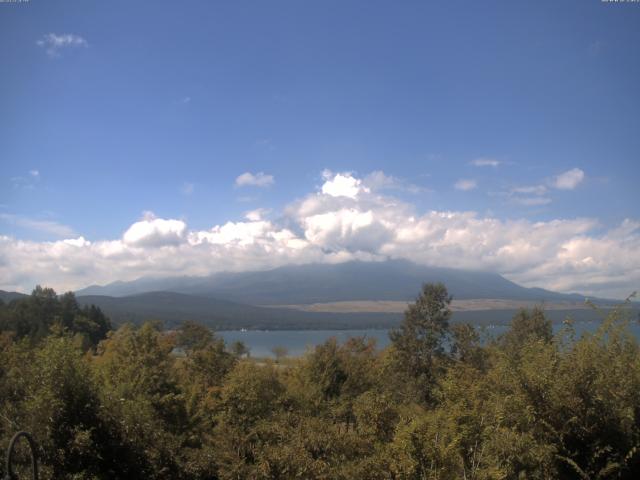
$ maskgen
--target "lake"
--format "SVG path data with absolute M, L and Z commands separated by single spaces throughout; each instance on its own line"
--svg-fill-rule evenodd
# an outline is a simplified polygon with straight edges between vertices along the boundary
M 229 344 L 235 341 L 242 341 L 249 349 L 252 357 L 275 357 L 271 351 L 276 346 L 286 347 L 289 356 L 299 356 L 304 354 L 307 349 L 324 342 L 333 336 L 341 343 L 352 337 L 364 336 L 375 339 L 379 348 L 383 348 L 389 345 L 388 329 L 367 329 L 357 330 L 287 330 L 265 331 L 254 330 L 244 331 L 234 330 L 216 332 Z M 489 325 L 481 329 L 481 335 L 484 339 L 499 336 L 508 329 L 508 325 Z M 595 321 L 575 322 L 574 327 L 577 338 L 584 333 L 595 331 L 600 323 Z M 640 324 L 635 322 L 629 325 L 629 330 L 640 340 Z M 561 329 L 563 324 L 553 324 L 554 333 Z

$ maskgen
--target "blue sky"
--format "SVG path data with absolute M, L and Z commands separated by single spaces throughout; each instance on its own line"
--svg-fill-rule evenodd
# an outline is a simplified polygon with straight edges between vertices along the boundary
M 640 76 L 640 3 L 610 4 L 597 0 L 538 2 L 234 2 L 188 1 L 174 3 L 33 0 L 27 3 L 0 4 L 0 139 L 0 231 L 12 244 L 21 241 L 39 245 L 81 236 L 91 243 L 120 240 L 135 222 L 163 219 L 182 221 L 190 233 L 241 221 L 248 210 L 264 209 L 277 229 L 285 228 L 311 242 L 306 221 L 288 214 L 339 173 L 364 182 L 362 187 L 408 206 L 415 217 L 433 211 L 468 212 L 504 223 L 590 220 L 588 237 L 601 240 L 625 222 L 638 220 Z M 3 286 L 26 289 L 36 275 L 15 270 L 0 279 Z M 516 273 L 498 268 L 520 281 L 571 289 L 531 274 L 534 263 Z M 264 174 L 262 185 L 238 185 L 236 179 L 243 173 Z M 321 246 L 324 251 L 381 254 L 349 245 Z M 72 287 L 91 280 L 90 271 L 59 285 Z M 339 207 L 377 214 L 375 209 L 358 205 Z M 141 267 L 123 276 L 156 272 Z M 579 228 L 561 242 L 586 234 Z M 7 259 L 16 247 L 4 247 Z M 589 286 L 585 278 L 574 286 Z

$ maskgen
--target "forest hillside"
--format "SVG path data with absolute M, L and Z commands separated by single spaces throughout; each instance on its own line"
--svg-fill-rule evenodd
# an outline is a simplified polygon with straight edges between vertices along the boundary
M 415 303 L 410 305 L 400 326 L 391 332 L 391 347 L 380 351 L 371 340 L 356 337 L 342 344 L 330 339 L 299 358 L 281 358 L 277 361 L 250 358 L 242 344 L 227 345 L 207 328 L 188 321 L 175 331 L 164 331 L 159 324 L 125 325 L 114 331 L 100 309 L 78 306 L 72 293 L 58 297 L 52 290 L 37 288 L 31 296 L 0 305 L 0 444 L 5 448 L 13 432 L 26 429 L 36 440 L 44 479 L 295 479 L 549 479 L 633 479 L 640 473 L 640 359 L 639 341 L 626 331 L 630 315 L 622 306 L 609 314 L 595 333 L 576 338 L 570 321 L 555 337 L 542 309 L 522 310 L 513 317 L 510 330 L 499 338 L 482 342 L 472 325 L 449 325 L 451 298 L 443 284 L 425 284 Z

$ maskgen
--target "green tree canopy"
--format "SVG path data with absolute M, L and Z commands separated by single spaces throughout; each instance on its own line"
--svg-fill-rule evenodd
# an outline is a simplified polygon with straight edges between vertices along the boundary
M 38 342 L 51 333 L 52 329 L 63 330 L 81 337 L 88 347 L 95 347 L 106 335 L 112 328 L 111 322 L 98 307 L 92 305 L 81 307 L 78 303 L 75 295 L 70 291 L 58 297 L 53 289 L 37 286 L 30 296 L 12 301 L 8 304 L 0 306 L 0 332 L 10 332 L 16 339 L 27 338 L 33 342 Z
M 414 303 L 410 305 L 405 312 L 403 321 L 399 328 L 391 331 L 390 335 L 398 365 L 409 377 L 414 379 L 419 385 L 423 399 L 427 401 L 432 399 L 432 390 L 440 363 L 444 356 L 444 343 L 449 333 L 449 320 L 451 316 L 450 305 L 452 298 L 448 293 L 446 287 L 441 283 L 424 285 L 421 293 Z

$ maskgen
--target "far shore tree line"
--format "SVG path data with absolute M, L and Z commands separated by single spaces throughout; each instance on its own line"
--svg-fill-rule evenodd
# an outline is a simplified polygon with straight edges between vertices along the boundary
M 0 447 L 5 449 L 14 431 L 27 430 L 37 440 L 42 479 L 363 479 L 640 479 L 640 351 L 638 341 L 627 329 L 632 318 L 625 305 L 610 312 L 596 331 L 578 337 L 569 321 L 555 334 L 542 308 L 518 311 L 507 333 L 483 343 L 472 324 L 451 324 L 450 296 L 443 284 L 426 284 L 398 327 L 390 332 L 391 345 L 381 351 L 370 338 L 352 338 L 342 343 L 332 338 L 296 358 L 288 358 L 285 348 L 274 348 L 275 361 L 253 359 L 241 341 L 228 345 L 207 327 L 189 321 L 170 333 L 157 322 L 115 327 L 98 307 L 80 307 L 72 293 L 58 296 L 52 289 L 37 287 L 29 297 L 0 304 Z

